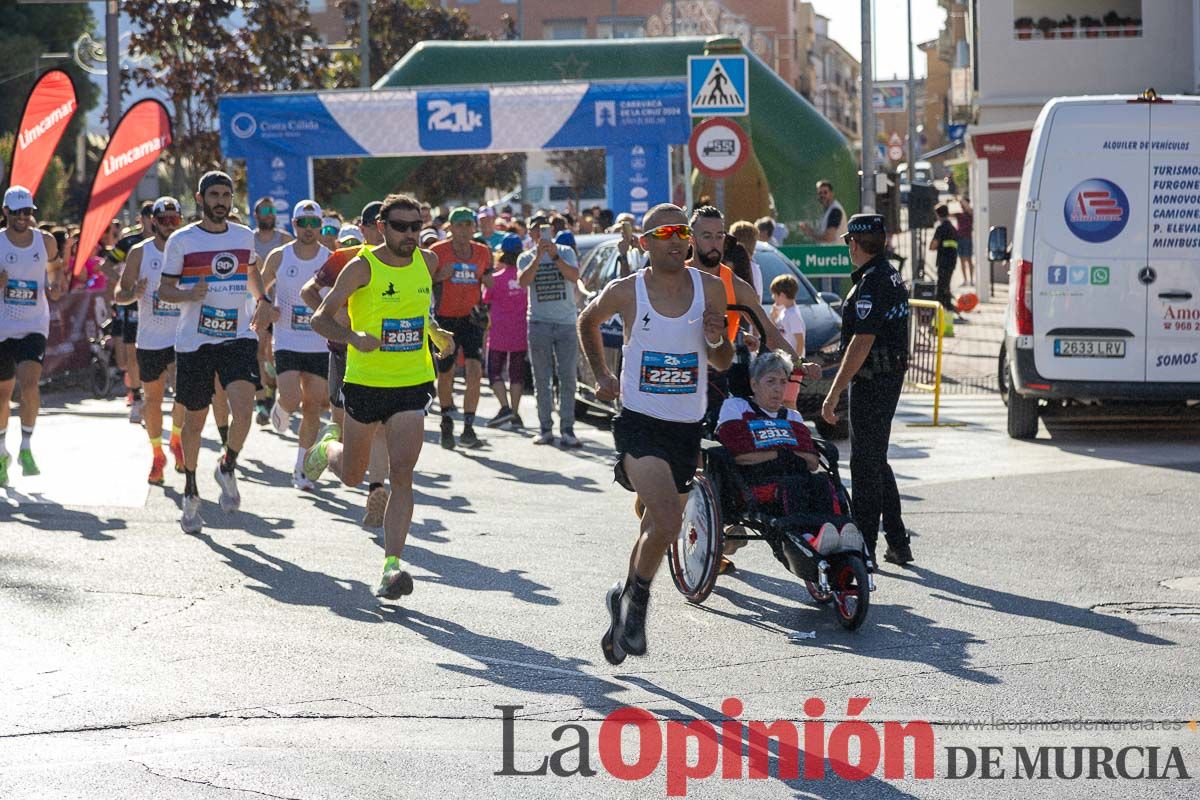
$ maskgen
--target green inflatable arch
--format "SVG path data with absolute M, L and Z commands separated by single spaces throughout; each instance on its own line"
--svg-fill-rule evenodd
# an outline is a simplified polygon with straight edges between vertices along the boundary
M 376 89 L 410 87 L 676 77 L 685 77 L 688 55 L 703 55 L 706 45 L 722 45 L 721 52 L 727 52 L 729 39 L 710 40 L 701 37 L 552 41 L 421 42 L 372 87 Z M 826 177 L 842 188 L 839 195 L 850 214 L 857 208 L 857 165 L 844 137 L 811 105 L 751 52 L 749 56 L 750 116 L 738 119 L 750 134 L 755 153 L 761 162 L 781 219 L 789 221 L 818 217 L 814 182 Z M 404 178 L 421 162 L 420 158 L 372 159 L 369 168 L 361 170 L 359 188 L 336 204 L 349 208 L 358 207 L 403 183 Z

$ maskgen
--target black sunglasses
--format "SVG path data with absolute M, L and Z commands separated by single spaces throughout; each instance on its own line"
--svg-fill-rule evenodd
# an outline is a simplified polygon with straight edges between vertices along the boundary
M 401 220 L 388 219 L 384 222 L 393 230 L 402 233 L 407 231 L 414 232 L 419 232 L 425 224 L 420 220 L 410 222 Z

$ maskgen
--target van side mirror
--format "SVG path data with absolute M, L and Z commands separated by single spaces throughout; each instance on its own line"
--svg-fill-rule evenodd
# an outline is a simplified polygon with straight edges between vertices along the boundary
M 1008 241 L 1008 232 L 1006 226 L 994 226 L 989 229 L 988 246 L 988 255 L 989 261 L 996 262 L 1009 260 L 1011 253 Z

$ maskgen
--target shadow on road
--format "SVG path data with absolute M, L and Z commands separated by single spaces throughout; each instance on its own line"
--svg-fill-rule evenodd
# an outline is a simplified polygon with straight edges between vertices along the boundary
M 593 479 L 583 476 L 572 476 L 549 470 L 541 470 L 517 464 L 512 464 L 487 457 L 478 451 L 464 451 L 463 456 L 507 477 L 502 479 L 526 485 L 560 486 L 576 491 L 596 493 L 601 492 Z
M 125 530 L 128 526 L 124 520 L 115 518 L 104 519 L 97 515 L 88 512 L 72 510 L 56 504 L 31 502 L 23 504 L 12 511 L 11 518 L 6 512 L 6 507 L 0 505 L 0 520 L 10 519 L 43 531 L 78 533 L 84 540 L 97 541 L 112 541 L 115 537 L 108 535 L 107 531 Z
M 1032 618 L 1106 634 L 1137 643 L 1159 645 L 1174 645 L 1173 641 L 1141 632 L 1135 622 L 1055 601 L 1028 597 L 982 586 L 972 585 L 919 566 L 911 565 L 906 569 L 889 573 L 889 577 L 915 583 L 929 589 L 933 598 L 1012 615 Z
M 416 545 L 409 541 L 404 548 L 405 561 L 435 573 L 437 577 L 413 576 L 416 581 L 442 584 L 472 591 L 497 591 L 510 593 L 515 599 L 538 605 L 557 605 L 561 602 L 554 596 L 547 594 L 549 587 L 528 579 L 523 571 L 510 569 L 502 571 L 488 565 L 471 560 L 455 557 Z
M 203 533 L 195 537 L 225 559 L 229 565 L 250 579 L 263 585 L 248 585 L 249 589 L 284 604 L 329 608 L 332 612 L 351 621 L 376 623 L 381 621 L 379 600 L 375 598 L 370 587 L 360 581 L 337 578 L 315 570 L 309 570 L 263 551 L 254 544 L 242 544 L 226 547 Z
M 516 690 L 576 697 L 583 706 L 604 716 L 622 705 L 609 695 L 626 690 L 624 685 L 582 671 L 590 662 L 577 658 L 564 658 L 516 641 L 477 633 L 456 622 L 439 618 L 414 609 L 397 606 L 385 606 L 382 612 L 386 618 L 420 635 L 433 644 L 483 663 L 479 668 L 459 664 L 439 663 L 438 667 Z

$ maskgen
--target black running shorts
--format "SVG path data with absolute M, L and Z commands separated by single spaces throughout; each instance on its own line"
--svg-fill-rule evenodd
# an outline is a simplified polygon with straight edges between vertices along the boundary
M 154 350 L 136 349 L 136 356 L 140 377 L 143 382 L 154 382 L 163 377 L 168 367 L 175 362 L 175 351 L 173 347 L 168 347 Z
M 386 422 L 395 414 L 414 411 L 426 411 L 434 395 L 434 387 L 432 382 L 414 386 L 390 388 L 372 387 L 347 382 L 342 385 L 342 399 L 346 414 L 362 424 L 372 424 L 378 422 Z
M 232 341 L 203 345 L 194 352 L 177 352 L 176 400 L 184 405 L 188 410 L 197 411 L 205 408 L 211 403 L 214 393 L 214 379 L 219 380 L 222 388 L 227 388 L 232 382 L 243 381 L 252 383 L 256 391 L 261 389 L 257 351 L 258 339 L 246 338 L 237 338 Z
M 328 380 L 330 361 L 328 351 L 314 352 L 302 352 L 286 350 L 276 350 L 274 354 L 275 358 L 275 369 L 277 375 L 292 371 L 307 373 Z
M 613 471 L 616 481 L 629 491 L 635 491 L 625 471 L 623 458 L 627 455 L 633 458 L 654 457 L 665 461 L 669 466 L 678 492 L 682 494 L 689 492 L 699 462 L 703 426 L 701 422 L 691 423 L 665 421 L 624 408 L 613 420 L 611 426 L 618 457 Z
M 33 361 L 41 364 L 44 360 L 46 344 L 46 337 L 40 334 L 34 333 L 20 338 L 0 340 L 0 381 L 9 381 L 15 378 L 17 364 L 26 361 Z
M 481 360 L 485 330 L 471 323 L 469 317 L 438 317 L 437 322 L 440 327 L 453 334 L 456 352 L 443 359 L 437 359 L 437 366 L 439 374 L 449 371 L 454 367 L 458 350 L 462 350 L 465 359 Z

